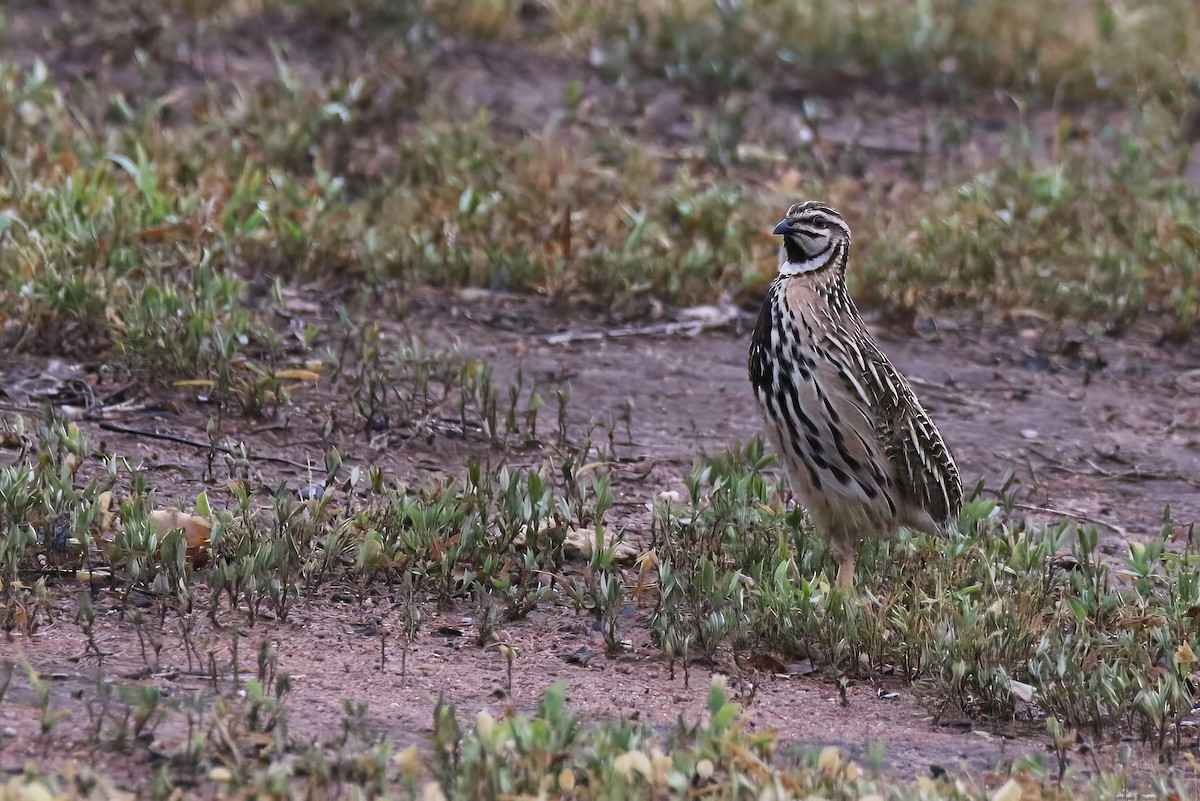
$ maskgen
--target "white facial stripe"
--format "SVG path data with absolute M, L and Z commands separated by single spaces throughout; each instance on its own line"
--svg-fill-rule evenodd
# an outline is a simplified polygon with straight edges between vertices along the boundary
M 780 247 L 780 259 L 779 274 L 785 276 L 793 276 L 821 269 L 829 262 L 833 255 L 834 248 L 832 241 L 823 252 L 801 262 L 793 262 L 787 259 L 786 248 Z

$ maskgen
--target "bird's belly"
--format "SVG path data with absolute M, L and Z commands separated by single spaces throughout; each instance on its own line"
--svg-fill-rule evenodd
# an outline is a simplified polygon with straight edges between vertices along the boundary
M 891 536 L 900 525 L 895 507 L 889 503 L 886 494 L 882 491 L 874 498 L 864 496 L 860 493 L 852 493 L 837 484 L 834 480 L 805 449 L 806 441 L 803 437 L 797 439 L 790 436 L 786 423 L 768 408 L 761 391 L 756 391 L 759 408 L 765 422 L 769 440 L 781 457 L 796 499 L 806 510 L 817 527 L 837 539 L 877 538 Z

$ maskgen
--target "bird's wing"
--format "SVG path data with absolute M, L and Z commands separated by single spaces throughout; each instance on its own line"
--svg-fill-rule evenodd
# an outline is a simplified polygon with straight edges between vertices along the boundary
M 876 430 L 881 441 L 902 499 L 924 512 L 935 526 L 943 529 L 955 522 L 961 509 L 963 492 L 958 470 L 940 433 L 917 399 L 910 385 L 872 341 L 868 339 L 860 345 L 864 356 L 863 382 L 874 401 Z M 918 513 L 906 522 L 925 529 L 928 523 Z

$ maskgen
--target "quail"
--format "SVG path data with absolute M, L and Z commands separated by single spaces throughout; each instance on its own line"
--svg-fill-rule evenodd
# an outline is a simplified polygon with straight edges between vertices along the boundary
M 822 202 L 808 201 L 793 205 L 772 233 L 782 237 L 778 273 L 762 306 L 749 350 L 749 377 L 771 441 L 780 454 L 796 496 L 818 528 L 824 531 L 839 565 L 835 586 L 845 587 L 853 581 L 857 548 L 862 539 L 892 537 L 900 527 L 938 535 L 955 527 L 962 505 L 962 485 L 956 464 L 938 429 L 917 399 L 908 381 L 897 371 L 866 328 L 848 292 L 845 280 L 851 241 L 850 229 L 837 211 Z

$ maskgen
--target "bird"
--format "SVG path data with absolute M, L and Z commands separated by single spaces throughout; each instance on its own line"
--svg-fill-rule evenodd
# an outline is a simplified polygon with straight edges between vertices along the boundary
M 893 537 L 900 527 L 941 536 L 955 529 L 964 498 L 961 480 L 953 455 L 908 382 L 885 355 L 865 325 L 846 287 L 852 233 L 840 213 L 823 202 L 811 200 L 792 205 L 772 233 L 781 237 L 778 274 L 766 294 L 749 347 L 749 378 L 771 442 L 780 455 L 794 493 L 815 525 L 824 532 L 839 566 L 834 586 L 844 588 L 853 582 L 857 549 L 863 539 Z

